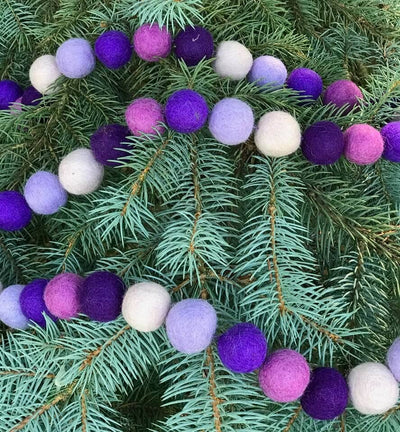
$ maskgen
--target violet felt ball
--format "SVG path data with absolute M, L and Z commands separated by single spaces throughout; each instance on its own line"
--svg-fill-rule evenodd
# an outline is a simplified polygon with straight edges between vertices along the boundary
M 68 78 L 81 78 L 86 76 L 92 72 L 95 67 L 95 58 L 93 50 L 90 44 L 87 40 L 79 38 L 71 38 L 61 44 L 56 53 L 56 61 L 59 71 Z
M 15 101 L 22 96 L 23 92 L 20 86 L 15 82 L 11 80 L 0 80 L 0 110 L 6 110 L 10 108 L 11 103 Z
M 331 420 L 342 414 L 347 406 L 349 390 L 345 379 L 340 372 L 335 369 L 326 367 L 319 367 L 312 372 L 310 382 L 301 398 L 301 404 L 304 411 L 311 417 L 318 420 Z
M 49 281 L 44 291 L 44 301 L 50 313 L 59 318 L 68 320 L 77 316 L 80 311 L 79 294 L 84 280 L 81 276 L 71 273 L 63 273 L 58 275 Z
M 334 104 L 339 108 L 347 104 L 350 106 L 344 111 L 345 114 L 351 111 L 353 107 L 359 104 L 359 99 L 363 99 L 363 94 L 357 85 L 353 82 L 349 80 L 338 80 L 333 83 L 326 88 L 323 98 L 323 103 L 326 105 L 330 103 Z
M 206 122 L 208 115 L 208 108 L 207 103 L 203 97 L 198 93 L 189 89 L 183 89 L 177 91 L 170 96 L 166 102 L 165 113 L 166 120 L 169 127 L 174 130 L 181 133 L 192 133 L 202 128 Z
M 400 121 L 394 121 L 396 122 L 391 122 L 384 126 L 381 130 L 381 134 L 384 140 L 384 151 L 382 156 L 386 159 L 393 162 L 400 162 Z
M 345 131 L 344 136 L 345 143 L 344 150 L 344 155 L 349 161 L 359 165 L 365 165 L 375 163 L 381 156 L 384 149 L 384 144 L 382 136 L 378 130 L 367 124 L 354 124 Z
M 178 58 L 183 60 L 189 66 L 195 66 L 204 58 L 208 59 L 212 57 L 214 49 L 212 34 L 202 27 L 187 27 L 177 35 L 174 42 L 175 48 L 175 52 Z
M 103 322 L 111 321 L 117 318 L 121 311 L 121 306 L 125 289 L 125 286 L 121 278 L 114 274 L 106 271 L 97 271 L 88 276 L 84 281 L 81 287 L 79 297 L 81 308 L 81 312 L 87 315 L 90 319 Z
M 271 399 L 278 402 L 284 403 L 293 401 L 301 397 L 310 381 L 310 369 L 306 360 L 301 354 L 293 350 L 287 349 L 282 349 L 275 352 L 268 356 L 265 362 L 259 372 L 259 380 L 260 386 L 266 395 Z
M 12 102 L 9 108 L 12 115 L 17 115 L 21 113 L 22 111 L 22 96 L 15 100 L 17 101 Z
M 311 162 L 315 164 L 324 165 L 331 164 L 339 160 L 343 153 L 344 145 L 344 137 L 343 133 L 338 125 L 329 121 L 321 121 L 313 124 L 308 127 L 303 134 L 301 146 L 304 156 Z
M 214 138 L 219 142 L 228 145 L 236 145 L 244 142 L 248 139 L 252 132 L 254 127 L 254 117 L 253 112 L 250 106 L 241 100 L 234 98 L 225 98 L 217 103 L 212 110 L 209 120 L 209 129 Z
M 97 57 L 105 66 L 111 69 L 118 69 L 128 63 L 132 55 L 133 49 L 129 38 L 124 32 L 113 30 L 111 30 L 104 33 L 97 38 L 94 46 L 94 50 Z
M 262 56 L 255 59 L 253 63 L 250 71 L 248 75 L 248 81 L 253 82 L 258 86 L 268 85 L 272 87 L 281 87 L 285 83 L 287 76 L 287 70 L 285 66 L 281 60 L 275 57 L 271 56 Z
M 29 323 L 27 318 L 22 312 L 20 304 L 20 295 L 23 289 L 24 289 L 24 285 L 11 285 L 3 290 L 0 294 L 0 320 L 4 322 L 8 326 L 15 329 L 26 329 Z
M 396 338 L 389 349 L 387 353 L 386 361 L 388 366 L 396 380 L 400 382 L 400 338 Z
M 298 91 L 302 95 L 301 99 L 311 99 L 316 100 L 321 95 L 323 88 L 323 82 L 321 77 L 318 73 L 311 69 L 305 68 L 297 68 L 292 71 L 289 75 L 287 81 L 287 86 L 292 89 Z
M 28 86 L 24 91 L 22 97 L 22 104 L 25 105 L 29 105 L 34 106 L 39 104 L 42 97 L 42 94 L 38 91 L 32 86 Z
M 127 108 L 125 113 L 125 117 L 128 127 L 134 136 L 140 136 L 143 134 L 149 134 L 154 135 L 157 133 L 164 134 L 165 128 L 161 123 L 165 122 L 162 106 L 155 100 L 151 98 L 140 98 L 133 101 Z
M 7 231 L 13 231 L 21 229 L 28 225 L 31 219 L 32 213 L 23 195 L 17 191 L 2 191 L 0 194 L 0 229 Z
M 166 27 L 161 28 L 156 24 L 144 24 L 137 29 L 134 34 L 133 39 L 134 50 L 140 58 L 146 61 L 153 62 L 158 61 L 160 58 L 164 58 L 168 56 L 171 50 L 172 40 L 171 36 Z
M 185 299 L 175 304 L 170 310 L 166 319 L 166 329 L 168 338 L 172 346 L 177 350 L 184 353 L 189 354 L 199 353 L 208 347 L 212 341 L 217 325 L 217 317 L 215 309 L 206 301 L 201 299 Z

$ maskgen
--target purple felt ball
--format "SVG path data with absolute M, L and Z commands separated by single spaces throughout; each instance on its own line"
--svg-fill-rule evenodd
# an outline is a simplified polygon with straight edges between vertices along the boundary
M 248 75 L 248 81 L 253 82 L 258 86 L 268 85 L 272 87 L 281 87 L 285 83 L 287 76 L 287 70 L 285 66 L 281 60 L 275 57 L 271 56 L 262 56 L 255 59 Z
M 208 108 L 207 103 L 203 97 L 198 93 L 189 89 L 183 89 L 177 91 L 170 96 L 166 102 L 165 113 L 166 120 L 169 127 L 174 130 L 181 133 L 192 133 L 202 128 L 207 121 L 208 113 Z
M 87 40 L 79 38 L 71 38 L 61 44 L 56 53 L 56 61 L 59 71 L 68 78 L 81 78 L 86 76 L 92 72 L 95 67 L 95 56 L 92 48 L 90 44 Z
M 5 110 L 9 109 L 11 103 L 15 101 L 22 96 L 23 92 L 22 88 L 15 82 L 11 80 L 0 80 L 0 110 Z
M 215 309 L 206 301 L 201 299 L 185 299 L 175 304 L 170 310 L 167 316 L 165 324 L 168 338 L 172 346 L 179 351 L 188 354 L 192 354 L 200 352 L 207 348 L 211 343 L 217 327 L 217 317 Z
M 17 191 L 2 191 L 0 194 L 0 229 L 7 231 L 13 231 L 22 229 L 29 224 L 32 215 L 31 210 L 22 194 Z
M 196 66 L 203 58 L 210 59 L 213 55 L 214 47 L 213 38 L 210 32 L 204 28 L 199 26 L 197 27 L 187 27 L 176 36 L 174 43 L 176 56 L 181 59 L 189 66 Z
M 400 381 L 400 337 L 399 337 L 394 340 L 387 353 L 386 361 L 389 368 L 393 375 L 397 381 Z M 1 296 L 0 299 L 1 301 Z
M 359 105 L 359 99 L 363 99 L 363 95 L 361 91 L 357 85 L 353 82 L 349 80 L 338 80 L 333 83 L 327 87 L 323 96 L 323 103 L 326 105 L 330 103 L 335 105 L 339 108 L 347 104 L 350 106 L 344 111 L 345 114 L 349 113 L 354 106 Z
M 11 285 L 3 290 L 0 294 L 0 320 L 4 322 L 8 326 L 15 329 L 26 329 L 28 326 L 28 320 L 22 312 L 20 304 L 20 295 L 23 289 L 24 289 L 24 285 Z
M 42 94 L 36 90 L 33 86 L 28 86 L 24 91 L 22 97 L 22 103 L 23 105 L 27 105 L 34 106 L 39 104 L 42 97 Z
M 77 316 L 80 311 L 79 294 L 84 280 L 81 276 L 71 273 L 63 273 L 58 275 L 49 281 L 44 291 L 44 301 L 50 313 L 59 318 L 68 320 Z
M 168 56 L 171 50 L 172 38 L 166 27 L 161 28 L 156 24 L 144 24 L 137 29 L 134 34 L 133 39 L 134 50 L 140 58 L 146 61 L 153 62 L 157 61 L 161 58 L 164 58 Z
M 67 193 L 61 184 L 57 175 L 46 171 L 38 171 L 29 178 L 25 185 L 24 192 L 24 196 L 29 206 L 35 213 L 39 214 L 48 215 L 56 213 L 60 208 L 66 204 L 68 197 Z
M 132 55 L 133 49 L 129 37 L 123 32 L 114 30 L 110 30 L 102 34 L 96 39 L 94 47 L 95 53 L 100 62 L 101 62 L 107 67 L 111 69 L 118 69 L 128 63 Z
M 25 286 L 20 295 L 20 301 L 21 309 L 24 315 L 30 320 L 34 321 L 42 327 L 46 327 L 46 323 L 44 313 L 56 322 L 57 318 L 50 313 L 45 304 L 43 296 L 45 288 L 49 280 L 43 279 L 36 279 L 31 282 Z
M 311 162 L 315 164 L 324 165 L 331 164 L 339 160 L 343 153 L 344 145 L 344 137 L 343 133 L 338 125 L 329 121 L 321 121 L 313 124 L 308 127 L 303 134 L 301 146 L 304 156 Z
M 134 136 L 140 136 L 143 134 L 155 135 L 157 133 L 161 134 L 165 132 L 165 128 L 161 123 L 165 122 L 163 111 L 163 107 L 155 100 L 151 98 L 140 98 L 133 101 L 127 108 L 125 114 L 125 119 L 130 130 Z
M 386 159 L 393 162 L 400 162 L 400 121 L 397 121 L 386 124 L 381 130 L 381 134 L 384 140 L 384 151 L 382 156 Z
M 102 125 L 90 138 L 91 149 L 97 161 L 104 165 L 113 166 L 117 166 L 121 164 L 117 160 L 122 159 L 127 156 L 127 152 L 124 150 L 130 150 L 132 146 L 124 142 L 129 135 L 129 131 L 127 127 L 118 124 Z
M 287 81 L 287 86 L 292 89 L 298 91 L 302 95 L 301 98 L 305 100 L 310 99 L 316 100 L 321 95 L 323 88 L 323 82 L 321 77 L 318 73 L 311 69 L 305 68 L 297 68 L 292 71 L 289 75 Z
M 284 403 L 293 401 L 301 397 L 310 381 L 310 369 L 306 360 L 301 354 L 293 350 L 287 349 L 281 349 L 269 355 L 259 372 L 259 380 L 260 386 L 266 395 L 271 399 L 278 402 Z
M 319 367 L 314 370 L 311 375 L 311 379 L 309 384 L 301 398 L 301 404 L 304 411 L 311 417 L 318 420 L 331 420 L 342 414 L 347 406 L 349 390 L 345 379 L 341 373 L 335 369 L 326 367 Z
M 79 299 L 81 307 L 81 312 L 87 315 L 90 319 L 103 322 L 111 321 L 117 318 L 121 311 L 121 307 L 125 288 L 125 286 L 121 278 L 114 274 L 106 271 L 97 271 L 88 276 L 84 281 L 79 292 Z
M 344 154 L 349 161 L 359 165 L 365 165 L 374 163 L 381 157 L 384 148 L 384 144 L 382 136 L 378 130 L 367 124 L 354 124 L 345 131 L 344 136 L 345 143 Z

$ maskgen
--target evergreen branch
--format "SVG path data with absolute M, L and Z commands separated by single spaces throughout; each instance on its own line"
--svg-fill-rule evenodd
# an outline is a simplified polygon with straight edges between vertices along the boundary
M 220 400 L 216 395 L 215 371 L 215 367 L 213 354 L 211 345 L 207 349 L 206 365 L 210 367 L 209 378 L 209 393 L 211 397 L 214 416 L 214 424 L 216 432 L 222 432 L 221 424 L 222 424 L 220 412 L 219 408 Z
M 198 222 L 202 214 L 202 205 L 200 191 L 199 177 L 197 161 L 198 159 L 198 155 L 196 145 L 196 138 L 192 138 L 191 155 L 191 163 L 193 186 L 194 190 L 195 208 L 195 213 L 194 220 L 190 242 L 189 250 L 193 255 L 195 252 L 195 244 L 196 230 Z
M 343 411 L 345 412 L 341 415 L 341 421 L 340 419 L 341 426 L 340 432 L 341 430 L 341 432 L 345 432 L 346 428 L 345 418 L 346 416 L 346 411 Z
M 300 405 L 299 405 L 296 410 L 295 412 L 290 419 L 287 425 L 283 431 L 284 432 L 289 432 L 289 431 L 293 425 L 297 418 L 300 414 L 302 410 L 302 406 Z
M 0 376 L 3 375 L 26 376 L 33 377 L 37 376 L 37 372 L 28 372 L 13 370 L 9 370 L 7 371 L 0 371 Z M 57 376 L 54 374 L 50 373 L 44 376 L 42 377 L 44 378 L 49 379 L 53 379 Z
M 338 335 L 333 333 L 309 318 L 301 314 L 299 316 L 302 320 L 305 323 L 316 329 L 319 332 L 326 336 L 333 341 L 333 342 L 342 344 L 343 342 L 342 338 Z M 289 310 L 287 311 L 289 314 L 293 314 L 293 312 Z
M 86 389 L 82 392 L 81 397 L 81 418 L 82 428 L 82 432 L 87 432 L 87 407 L 85 395 Z

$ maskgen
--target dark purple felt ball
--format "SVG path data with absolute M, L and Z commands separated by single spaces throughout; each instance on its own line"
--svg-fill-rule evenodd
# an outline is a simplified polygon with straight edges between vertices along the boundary
M 23 195 L 17 191 L 2 191 L 0 194 L 0 229 L 7 231 L 13 231 L 21 229 L 28 225 L 31 219 L 32 213 Z
M 382 156 L 386 159 L 393 162 L 400 162 L 400 121 L 394 121 L 396 122 L 391 122 L 384 126 L 381 130 L 381 134 L 384 140 L 384 151 Z
M 311 69 L 305 68 L 297 68 L 292 71 L 289 76 L 287 80 L 287 85 L 288 87 L 301 93 L 301 99 L 308 100 L 312 99 L 315 100 L 321 95 L 323 88 L 323 82 L 321 77 L 318 73 Z
M 23 91 L 21 87 L 15 82 L 11 80 L 0 80 L 0 110 L 5 110 L 9 109 L 11 103 L 15 101 L 22 96 Z
M 311 379 L 309 384 L 301 398 L 301 404 L 304 411 L 311 417 L 318 420 L 331 420 L 337 417 L 343 413 L 347 405 L 348 399 L 348 387 L 345 379 L 340 372 L 335 369 L 326 367 L 319 367 L 314 370 L 311 375 Z
M 80 289 L 79 296 L 81 307 L 81 312 L 87 315 L 90 319 L 103 322 L 111 321 L 117 318 L 121 311 L 121 307 L 125 288 L 124 284 L 120 277 L 110 272 L 104 271 L 96 271 L 87 277 L 84 281 Z
M 303 135 L 301 146 L 304 156 L 311 162 L 315 164 L 324 165 L 332 164 L 333 163 L 340 159 L 344 149 L 344 137 L 343 133 L 338 125 L 329 121 L 320 121 L 309 126 L 305 131 Z
M 23 93 L 21 102 L 23 105 L 27 105 L 34 106 L 39 104 L 42 97 L 42 94 L 36 90 L 33 86 L 30 86 L 25 89 Z
M 330 103 L 335 105 L 339 108 L 347 104 L 349 105 L 344 112 L 345 114 L 349 113 L 354 106 L 359 105 L 359 99 L 363 99 L 363 95 L 361 91 L 357 85 L 353 82 L 349 80 L 338 80 L 329 85 L 326 90 L 323 97 L 323 103 L 326 105 Z
M 129 38 L 126 34 L 120 31 L 111 30 L 102 34 L 96 39 L 94 47 L 95 53 L 100 62 L 101 62 L 107 67 L 111 69 L 118 69 L 128 63 L 132 55 L 133 47 Z
M 181 59 L 189 66 L 195 66 L 204 58 L 208 59 L 213 56 L 214 46 L 213 38 L 210 32 L 204 28 L 199 26 L 197 27 L 187 27 L 176 36 L 174 43 L 176 56 Z

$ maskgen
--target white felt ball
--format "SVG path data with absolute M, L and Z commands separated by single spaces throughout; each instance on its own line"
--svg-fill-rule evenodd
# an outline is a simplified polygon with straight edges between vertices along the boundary
M 103 178 L 104 172 L 104 167 L 95 159 L 91 150 L 84 148 L 78 148 L 63 158 L 59 166 L 58 174 L 60 182 L 66 191 L 72 194 L 79 195 L 89 194 L 99 188 Z
M 299 148 L 301 141 L 301 131 L 300 126 L 296 119 L 287 112 L 279 111 L 273 111 L 263 115 L 260 119 L 258 123 L 254 137 L 255 144 L 259 152 L 267 156 L 279 157 L 288 155 L 294 152 Z
M 39 92 L 43 94 L 48 94 L 52 93 L 57 89 L 52 86 L 57 79 L 62 75 L 58 68 L 56 62 L 55 56 L 49 55 L 44 55 L 37 58 L 32 64 L 29 71 L 29 76 L 32 86 Z
M 364 414 L 382 414 L 394 406 L 397 402 L 399 395 L 398 383 L 388 368 L 384 365 L 379 363 L 368 362 L 359 365 L 351 370 L 348 377 L 348 381 L 350 398 L 355 409 Z
M 122 305 L 122 314 L 127 323 L 137 330 L 143 332 L 148 332 L 157 330 L 164 322 L 170 307 L 171 301 L 168 291 L 162 286 L 153 282 L 142 282 L 131 286 L 127 291 L 124 297 Z
M 240 43 L 235 41 L 224 41 L 219 44 L 216 51 L 216 58 L 214 62 L 214 69 L 217 74 L 222 77 L 227 77 L 235 80 L 239 80 L 245 78 L 252 67 L 253 61 L 252 55 L 246 47 Z

